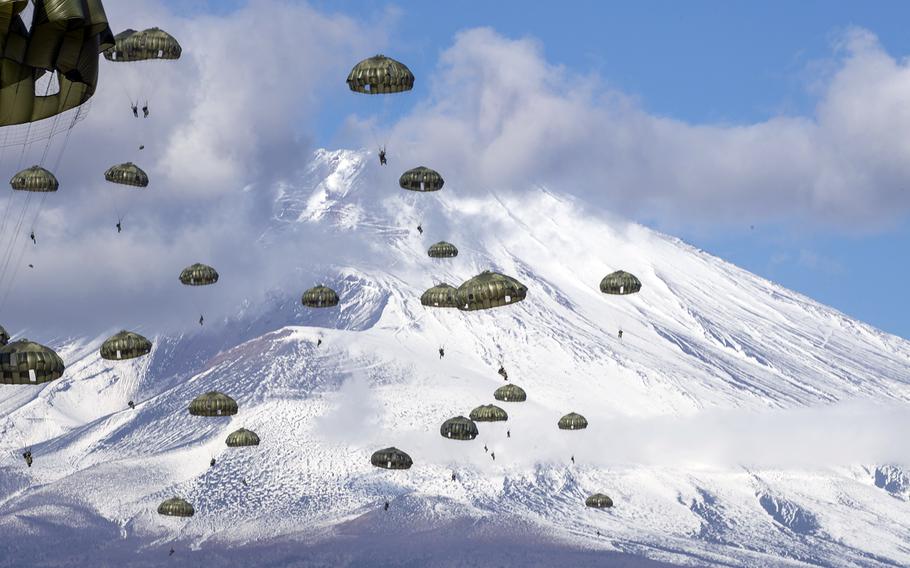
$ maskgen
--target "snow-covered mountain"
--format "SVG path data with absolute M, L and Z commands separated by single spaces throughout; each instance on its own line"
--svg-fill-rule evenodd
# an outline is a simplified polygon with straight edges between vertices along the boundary
M 900 440 L 905 431 L 888 436 L 888 420 L 910 404 L 910 345 L 665 235 L 585 210 L 584 203 L 543 187 L 520 194 L 460 192 L 456 172 L 445 172 L 446 187 L 435 194 L 412 194 L 397 188 L 397 176 L 415 163 L 379 166 L 374 154 L 350 151 L 319 151 L 301 182 L 281 188 L 273 221 L 260 238 L 262 246 L 320 235 L 334 246 L 322 257 L 301 258 L 300 292 L 320 281 L 338 290 L 342 303 L 332 310 L 307 310 L 296 297 L 277 296 L 267 306 L 246 307 L 226 324 L 191 335 L 158 335 L 152 355 L 129 363 L 100 360 L 98 337 L 54 345 L 68 366 L 64 377 L 41 388 L 0 386 L 0 566 L 202 564 L 243 565 L 555 565 L 910 566 L 910 467 L 878 461 L 868 439 Z M 455 285 L 487 268 L 513 276 L 529 287 L 527 300 L 509 307 L 470 313 L 423 308 L 418 299 L 424 290 L 442 281 Z M 442 421 L 493 401 L 500 362 L 529 396 L 525 403 L 497 403 L 510 413 L 506 424 L 480 424 L 480 437 L 471 442 L 448 441 L 438 434 Z M 214 389 L 236 398 L 241 410 L 235 417 L 203 418 L 187 414 L 189 400 Z M 639 276 L 644 288 L 633 296 L 604 296 L 597 287 L 602 276 L 620 268 Z M 391 445 L 409 452 L 416 464 L 407 472 L 372 468 L 370 453 Z M 157 504 L 177 494 L 197 509 L 191 520 L 157 515 Z M 242 426 L 255 431 L 263 441 L 255 448 L 226 448 L 225 436 Z M 586 415 L 591 427 L 575 432 L 557 430 L 556 421 L 571 410 Z M 425 250 L 440 239 L 457 244 L 458 258 L 430 259 Z M 583 499 L 595 491 L 610 494 L 616 505 L 610 510 L 586 509 Z M 35 454 L 35 466 L 26 469 L 19 453 L 29 445 Z

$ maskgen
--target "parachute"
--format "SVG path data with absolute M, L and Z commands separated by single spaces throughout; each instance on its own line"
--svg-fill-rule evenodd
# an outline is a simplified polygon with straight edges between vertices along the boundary
M 195 511 L 192 505 L 184 499 L 177 497 L 173 497 L 173 498 L 166 500 L 159 505 L 157 511 L 161 515 L 179 517 L 191 517 L 194 515 Z
M 432 258 L 450 258 L 458 256 L 458 249 L 453 244 L 443 241 L 441 241 L 430 246 L 428 250 L 428 256 Z
M 108 338 L 102 345 L 100 349 L 101 358 L 108 360 L 120 360 L 136 358 L 146 355 L 151 352 L 152 343 L 146 338 L 136 333 L 124 330 Z
M 54 350 L 23 338 L 0 347 L 0 384 L 40 384 L 56 380 L 62 376 L 65 366 L 62 360 Z
M 352 91 L 367 94 L 384 94 L 397 93 L 412 90 L 415 78 L 406 65 L 386 56 L 380 54 L 361 61 L 354 66 L 347 78 L 347 84 Z
M 305 291 L 301 300 L 302 304 L 308 307 L 319 308 L 325 308 L 337 306 L 339 302 L 339 298 L 336 292 L 330 288 L 320 284 Z
M 230 397 L 222 393 L 215 391 L 210 391 L 194 399 L 189 406 L 189 414 L 197 416 L 228 416 L 237 414 L 238 410 L 238 405 L 236 401 Z
M 440 426 L 440 434 L 445 438 L 457 440 L 473 440 L 479 433 L 476 424 L 471 420 L 462 416 L 458 416 L 447 420 Z
M 103 52 L 105 59 L 114 62 L 132 62 L 156 59 L 165 60 L 171 60 L 180 59 L 182 48 L 175 38 L 166 32 L 156 27 L 144 30 L 140 32 L 130 29 L 125 30 L 114 37 L 114 45 Z
M 10 183 L 12 189 L 20 191 L 37 192 L 56 192 L 59 187 L 59 182 L 53 173 L 38 165 L 34 165 L 17 173 L 11 178 Z
M 401 188 L 412 191 L 423 192 L 431 192 L 441 190 L 444 184 L 444 180 L 440 174 L 434 170 L 423 166 L 420 166 L 404 172 L 400 177 L 399 182 Z
M 491 422 L 504 421 L 508 420 L 508 416 L 505 410 L 494 405 L 481 405 L 472 410 L 470 414 L 470 419 L 477 422 Z
M 7 345 L 8 341 L 9 341 L 10 337 L 8 333 L 2 325 L 0 325 L 0 346 L 4 346 Z
M 455 299 L 455 288 L 445 283 L 441 283 L 425 291 L 421 296 L 420 300 L 422 305 L 430 307 L 454 308 L 458 305 Z
M 598 508 L 609 508 L 613 506 L 613 502 L 610 497 L 600 493 L 597 493 L 590 496 L 585 500 L 585 504 L 587 507 Z
M 521 387 L 511 384 L 496 389 L 494 393 L 494 398 L 499 401 L 512 402 L 523 402 L 527 400 L 526 392 Z
M 259 436 L 255 432 L 242 428 L 241 428 L 229 434 L 226 440 L 226 446 L 231 447 L 258 446 L 260 442 Z
M 638 278 L 627 272 L 619 270 L 604 277 L 600 283 L 600 291 L 606 294 L 617 295 L 626 295 L 636 293 L 640 291 L 642 284 Z
M 528 288 L 513 278 L 496 272 L 484 271 L 479 275 L 468 280 L 459 286 L 455 293 L 458 309 L 465 311 L 470 311 L 493 308 L 507 305 L 525 300 Z
M 562 416 L 558 422 L 558 428 L 564 430 L 578 430 L 587 428 L 589 422 L 581 415 L 573 412 Z
M 110 167 L 104 174 L 105 179 L 109 182 L 143 188 L 148 186 L 149 179 L 146 173 L 140 168 L 131 162 L 121 164 Z
M 413 460 L 408 454 L 394 447 L 384 448 L 373 453 L 371 457 L 371 465 L 386 469 L 396 469 L 394 470 L 409 469 L 413 464 Z
M 185 285 L 192 286 L 197 286 L 210 285 L 216 283 L 219 277 L 218 273 L 213 267 L 200 263 L 196 263 L 184 269 L 179 276 L 180 282 Z

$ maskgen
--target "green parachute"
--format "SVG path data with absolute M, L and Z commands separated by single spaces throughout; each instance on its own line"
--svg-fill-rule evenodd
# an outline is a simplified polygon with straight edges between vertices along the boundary
M 0 384 L 40 384 L 52 381 L 61 377 L 65 369 L 63 361 L 55 351 L 47 347 L 23 338 L 0 347 Z
M 509 384 L 496 389 L 494 393 L 494 398 L 499 401 L 512 402 L 524 402 L 527 398 L 526 392 L 520 387 L 513 384 Z
M 458 416 L 447 420 L 440 426 L 440 434 L 445 438 L 457 440 L 473 440 L 479 433 L 476 424 L 471 420 L 462 416 Z
M 600 289 L 602 293 L 613 295 L 624 295 L 633 294 L 639 292 L 642 286 L 641 281 L 634 275 L 624 271 L 619 270 L 604 277 L 600 283 Z
M 59 187 L 59 182 L 53 173 L 38 165 L 34 165 L 17 173 L 11 178 L 10 183 L 11 187 L 15 190 L 33 192 L 56 192 Z
M 229 447 L 234 447 L 257 446 L 260 444 L 260 438 L 255 432 L 242 428 L 241 428 L 229 434 L 226 440 L 226 445 Z
M 562 416 L 558 422 L 558 428 L 564 430 L 578 430 L 587 428 L 588 422 L 586 418 L 579 414 L 573 412 Z
M 189 414 L 196 416 L 227 416 L 236 415 L 238 411 L 238 405 L 236 401 L 230 397 L 222 393 L 215 391 L 210 391 L 194 399 L 189 406 Z
M 430 246 L 428 250 L 428 256 L 432 258 L 452 258 L 458 256 L 458 249 L 452 244 L 445 241 L 441 241 Z
M 190 286 L 197 286 L 210 285 L 216 283 L 219 278 L 218 272 L 212 267 L 201 263 L 197 263 L 183 269 L 179 277 L 181 283 Z
M 103 52 L 104 57 L 109 61 L 116 62 L 131 62 L 151 60 L 175 60 L 181 58 L 182 48 L 175 38 L 163 30 L 156 27 L 140 31 L 128 29 L 114 36 L 114 45 Z
M 420 300 L 422 305 L 430 307 L 451 308 L 456 308 L 458 305 L 455 296 L 455 288 L 445 283 L 441 283 L 425 291 L 421 296 Z
M 184 499 L 177 497 L 173 497 L 173 498 L 166 500 L 159 505 L 157 511 L 161 515 L 179 517 L 191 517 L 194 515 L 195 511 L 192 505 Z
M 431 192 L 441 190 L 444 184 L 444 180 L 440 174 L 434 170 L 423 166 L 420 166 L 404 172 L 400 177 L 399 182 L 401 188 L 412 191 L 423 192 Z
M 315 308 L 325 308 L 337 306 L 339 302 L 339 296 L 334 290 L 326 286 L 320 284 L 305 291 L 302 297 L 301 301 L 304 306 Z
M 455 293 L 458 309 L 465 311 L 470 311 L 493 308 L 507 305 L 525 300 L 528 288 L 515 279 L 497 272 L 484 271 L 479 275 L 468 280 L 459 286 Z
M 105 172 L 104 176 L 107 181 L 118 184 L 144 188 L 148 186 L 149 181 L 148 174 L 130 161 L 125 163 L 116 165 L 111 167 Z
M 352 91 L 367 94 L 384 94 L 397 93 L 412 90 L 415 77 L 405 64 L 380 54 L 361 61 L 354 66 L 347 78 L 347 84 Z
M 376 467 L 387 469 L 392 469 L 396 470 L 409 469 L 413 464 L 413 460 L 408 454 L 394 447 L 390 447 L 375 451 L 371 457 L 371 464 Z
M 470 419 L 476 422 L 491 422 L 504 421 L 508 420 L 508 415 L 505 410 L 494 405 L 482 405 L 473 409 L 470 414 Z
M 0 346 L 5 346 L 8 342 L 10 338 L 9 334 L 8 333 L 2 325 L 0 325 Z
M 613 506 L 613 500 L 608 496 L 600 493 L 596 493 L 588 497 L 585 501 L 586 507 L 597 508 L 609 508 Z
M 100 354 L 103 359 L 110 360 L 122 360 L 140 357 L 149 354 L 152 348 L 152 343 L 146 338 L 136 333 L 123 330 L 104 341 L 100 349 Z

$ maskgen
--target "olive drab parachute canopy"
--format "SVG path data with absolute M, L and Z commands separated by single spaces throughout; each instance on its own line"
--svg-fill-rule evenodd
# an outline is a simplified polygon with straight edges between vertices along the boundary
M 10 338 L 9 334 L 8 333 L 2 325 L 0 325 L 0 346 L 5 346 L 8 342 Z
M 325 308 L 337 306 L 339 302 L 339 295 L 332 289 L 321 284 L 305 291 L 301 300 L 302 304 L 308 307 L 319 308 Z
M 521 301 L 526 298 L 527 288 L 522 284 L 513 278 L 496 272 L 485 271 L 479 275 L 472 278 L 460 285 L 456 291 L 456 300 L 458 304 L 458 309 L 465 311 L 470 311 L 493 308 L 507 305 Z
M 258 446 L 260 442 L 259 436 L 255 432 L 242 428 L 241 428 L 228 435 L 226 442 L 226 446 L 231 447 Z
M 588 422 L 584 416 L 573 412 L 565 415 L 558 422 L 558 428 L 564 430 L 578 430 L 587 428 Z
M 104 341 L 100 349 L 101 358 L 108 360 L 122 360 L 140 357 L 149 354 L 152 348 L 152 343 L 146 338 L 136 333 L 124 330 L 112 336 Z
M 125 163 L 116 165 L 109 168 L 104 175 L 105 179 L 110 182 L 125 185 L 143 188 L 148 186 L 149 181 L 148 174 L 130 161 Z
M 604 277 L 600 283 L 600 291 L 606 294 L 617 295 L 624 295 L 633 294 L 639 292 L 642 285 L 639 279 L 633 275 L 625 271 L 619 270 Z
M 34 192 L 56 192 L 59 187 L 59 183 L 54 174 L 42 167 L 36 165 L 19 172 L 12 177 L 10 181 L 10 185 L 14 190 Z
M 128 29 L 114 36 L 114 45 L 102 53 L 107 60 L 114 62 L 130 62 L 159 59 L 164 60 L 175 60 L 181 58 L 182 48 L 175 38 L 166 32 L 156 27 L 140 31 Z
M 423 166 L 420 166 L 404 172 L 400 177 L 399 182 L 401 188 L 412 191 L 425 192 L 439 191 L 444 186 L 444 180 L 440 174 L 434 170 Z
M 613 501 L 609 496 L 599 493 L 597 493 L 590 496 L 585 500 L 585 504 L 587 507 L 598 508 L 609 508 L 613 506 Z
M 237 414 L 238 410 L 238 405 L 236 401 L 230 397 L 222 393 L 215 391 L 210 391 L 194 399 L 190 404 L 189 409 L 189 414 L 197 416 L 228 416 Z
M 194 286 L 210 285 L 216 283 L 219 277 L 218 273 L 213 267 L 200 263 L 196 263 L 184 269 L 179 276 L 180 282 L 185 285 Z
M 0 384 L 39 384 L 49 382 L 60 378 L 64 372 L 65 366 L 62 360 L 54 350 L 23 338 L 0 347 Z
M 161 503 L 158 507 L 157 511 L 160 515 L 179 517 L 191 517 L 194 515 L 195 511 L 192 505 L 185 500 L 178 497 L 174 497 Z
M 428 250 L 428 256 L 432 258 L 452 258 L 458 256 L 458 249 L 452 244 L 445 241 L 441 241 L 430 246 Z
M 30 27 L 25 25 L 20 14 L 29 2 L 21 0 L 0 0 L 0 126 L 16 125 L 45 119 L 75 108 L 87 101 L 94 94 L 98 76 L 98 54 L 114 44 L 114 39 L 108 24 L 101 0 L 33 0 L 34 8 Z M 54 94 L 36 95 L 35 83 L 47 71 L 55 73 L 58 90 Z
M 373 453 L 371 457 L 371 465 L 386 469 L 409 469 L 413 464 L 412 458 L 406 453 L 394 447 L 384 448 Z
M 508 420 L 508 415 L 505 410 L 494 405 L 481 405 L 472 410 L 470 414 L 470 419 L 477 422 L 489 422 L 504 421 Z
M 494 397 L 496 400 L 510 402 L 524 402 L 527 398 L 526 392 L 520 387 L 513 384 L 509 384 L 496 389 L 494 393 Z
M 442 283 L 427 290 L 422 294 L 420 299 L 422 305 L 430 307 L 451 308 L 456 308 L 458 305 L 455 296 L 455 288 L 445 283 Z
M 412 90 L 415 77 L 405 64 L 380 54 L 357 63 L 348 75 L 347 84 L 352 91 L 368 94 L 382 94 L 397 93 Z
M 456 440 L 472 440 L 476 438 L 479 433 L 477 426 L 473 421 L 463 416 L 458 416 L 447 420 L 440 426 L 440 433 L 443 437 Z

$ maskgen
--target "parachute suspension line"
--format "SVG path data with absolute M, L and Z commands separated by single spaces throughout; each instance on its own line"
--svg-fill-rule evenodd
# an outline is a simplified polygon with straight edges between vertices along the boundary
M 13 198 L 17 192 L 13 191 L 11 196 L 8 198 L 2 219 L 0 219 L 0 239 L 8 243 L 11 239 L 4 238 L 4 233 L 10 217 L 9 213 L 12 206 Z M 6 147 L 6 142 L 9 136 L 10 130 L 14 125 L 6 127 L 4 135 L 4 140 L 3 145 L 0 149 L 0 164 L 2 164 L 2 160 L 5 155 L 3 151 Z M 22 83 L 20 80 L 17 84 L 13 102 L 13 107 L 15 107 L 18 97 L 20 87 Z

